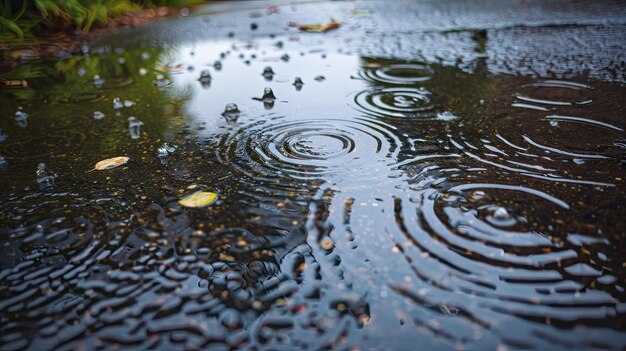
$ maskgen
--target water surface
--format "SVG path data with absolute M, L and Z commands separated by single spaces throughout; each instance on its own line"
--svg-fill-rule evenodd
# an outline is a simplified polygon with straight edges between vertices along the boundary
M 617 83 L 581 75 L 567 77 L 494 74 L 480 59 L 456 66 L 418 56 L 408 59 L 348 50 L 327 37 L 346 35 L 339 31 L 328 35 L 304 34 L 285 29 L 285 35 L 239 34 L 178 43 L 174 40 L 141 45 L 109 38 L 85 48 L 85 53 L 53 62 L 28 62 L 11 74 L 28 77 L 31 89 L 0 91 L 0 348 L 4 350 L 129 349 L 412 349 L 418 343 L 427 349 L 621 349 L 626 343 L 624 316 L 626 312 L 624 242 L 626 133 L 624 88 Z M 181 207 L 177 200 L 200 189 L 220 194 L 217 203 L 198 209 Z M 128 165 L 107 171 L 88 172 L 98 160 L 117 156 L 130 156 Z M 369 23 L 362 8 L 347 8 L 355 19 L 341 29 Z M 270 23 L 275 18 L 256 10 L 242 14 L 249 22 Z M 195 21 L 220 21 L 218 16 L 196 16 Z M 265 88 L 271 88 L 276 99 L 262 99 Z M 239 112 L 223 113 L 227 105 L 235 103 Z M 262 74 L 269 65 L 274 74 Z M 298 76 L 304 85 L 293 85 Z

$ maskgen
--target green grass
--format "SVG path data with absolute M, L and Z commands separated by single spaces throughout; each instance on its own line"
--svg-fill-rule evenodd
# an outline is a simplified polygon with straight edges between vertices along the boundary
M 106 24 L 110 19 L 141 8 L 160 6 L 190 6 L 203 2 L 203 0 L 0 0 L 0 40 L 8 40 L 12 39 L 23 40 L 26 36 L 31 36 L 34 30 L 48 30 L 52 31 L 72 28 L 88 31 L 96 24 Z

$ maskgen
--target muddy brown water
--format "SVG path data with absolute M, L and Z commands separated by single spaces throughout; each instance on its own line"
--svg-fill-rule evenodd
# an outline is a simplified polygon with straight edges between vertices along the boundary
M 16 74 L 29 74 L 30 89 L 0 91 L 0 350 L 138 349 L 415 349 L 416 344 L 428 349 L 621 349 L 625 344 L 625 206 L 626 129 L 623 85 L 576 75 L 564 78 L 494 74 L 479 64 L 472 70 L 417 59 L 401 60 L 329 50 L 284 37 L 229 38 L 145 47 L 94 46 L 88 53 L 53 62 L 25 63 Z M 216 192 L 220 199 L 206 208 L 184 208 L 176 201 L 198 190 Z M 99 160 L 117 156 L 130 156 L 130 163 L 116 169 L 86 173 Z M 277 99 L 259 100 L 268 86 Z M 222 114 L 229 103 L 236 104 L 239 112 Z M 212 79 L 197 80 L 206 69 Z M 262 74 L 269 65 L 274 75 Z M 305 84 L 293 86 L 296 76 Z

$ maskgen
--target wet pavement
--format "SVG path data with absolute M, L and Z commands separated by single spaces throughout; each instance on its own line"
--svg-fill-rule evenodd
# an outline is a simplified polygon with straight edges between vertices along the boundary
M 428 350 L 621 349 L 626 346 L 625 176 L 626 148 L 624 90 L 626 51 L 626 6 L 618 2 L 457 1 L 214 3 L 184 18 L 168 20 L 106 36 L 84 46 L 80 54 L 53 61 L 28 61 L 10 73 L 12 79 L 28 79 L 30 89 L 0 90 L 0 264 L 0 350 L 220 349 L 325 349 Z M 216 192 L 218 199 L 204 208 L 185 207 L 177 201 L 198 191 Z M 325 23 L 335 18 L 342 25 L 327 33 L 304 33 L 287 23 Z M 96 162 L 123 155 L 130 160 L 116 168 L 92 171 Z

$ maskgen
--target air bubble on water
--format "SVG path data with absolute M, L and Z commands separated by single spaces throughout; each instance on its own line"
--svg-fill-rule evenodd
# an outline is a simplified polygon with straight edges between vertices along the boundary
M 121 101 L 119 97 L 115 97 L 113 101 L 113 108 L 117 110 L 123 109 L 124 105 Z
M 26 127 L 27 125 L 27 120 L 28 116 L 22 109 L 22 107 L 18 107 L 18 109 L 15 114 L 15 119 L 19 126 L 22 127 Z
M 130 135 L 132 139 L 139 139 L 141 135 L 141 133 L 140 129 L 143 124 L 144 123 L 138 120 L 134 117 L 130 117 L 128 120 L 128 127 Z
M 93 115 L 94 120 L 100 120 L 104 118 L 105 116 L 105 114 L 99 111 L 95 111 Z

